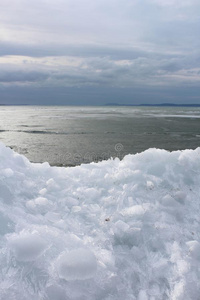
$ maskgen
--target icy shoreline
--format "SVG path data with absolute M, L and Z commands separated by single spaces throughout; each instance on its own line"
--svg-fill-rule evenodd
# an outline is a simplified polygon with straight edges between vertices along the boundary
M 140 154 L 126 156 L 122 161 L 116 159 L 69 168 L 51 167 L 47 164 L 32 164 L 25 158 L 0 143 L 0 241 L 1 245 L 0 256 L 1 269 L 0 276 L 0 299 L 5 300 L 64 300 L 68 299 L 83 300 L 165 300 L 199 300 L 200 291 L 200 149 L 179 151 L 170 153 L 164 150 L 150 149 Z

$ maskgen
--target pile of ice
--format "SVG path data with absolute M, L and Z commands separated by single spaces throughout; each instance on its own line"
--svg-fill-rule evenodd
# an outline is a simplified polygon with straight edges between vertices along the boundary
M 121 162 L 117 159 L 70 168 L 49 167 L 48 163 L 40 164 L 32 164 L 24 157 L 0 144 L 0 300 L 7 300 L 110 300 L 200 300 L 200 149 L 180 151 L 170 153 L 163 150 L 151 149 L 136 155 L 128 155 Z

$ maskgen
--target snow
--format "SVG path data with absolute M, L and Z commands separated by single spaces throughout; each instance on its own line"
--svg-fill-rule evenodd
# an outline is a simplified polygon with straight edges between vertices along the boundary
M 0 263 L 1 267 L 0 278 L 0 300 L 113 300 L 199 300 L 200 286 L 200 149 L 171 152 L 157 149 L 151 149 L 136 155 L 128 155 L 121 161 L 117 159 L 83 165 L 71 168 L 50 167 L 48 163 L 40 164 L 32 164 L 25 158 L 0 143 Z

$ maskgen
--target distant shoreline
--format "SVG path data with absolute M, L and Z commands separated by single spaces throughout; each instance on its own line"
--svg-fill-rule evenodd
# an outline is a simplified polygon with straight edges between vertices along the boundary
M 2 107 L 9 106 L 62 106 L 77 107 L 81 106 L 82 107 L 102 107 L 106 106 L 107 107 L 111 106 L 116 107 L 200 107 L 200 104 L 181 104 L 169 103 L 151 104 L 143 103 L 145 104 L 131 104 L 109 103 L 105 103 L 107 104 L 99 105 L 81 105 L 63 104 L 0 104 L 0 106 L 4 106 Z
M 169 103 L 153 104 L 124 104 L 112 103 L 108 103 L 104 105 L 107 106 L 140 106 L 144 107 L 142 106 L 151 107 L 200 107 L 200 104 L 181 104 Z

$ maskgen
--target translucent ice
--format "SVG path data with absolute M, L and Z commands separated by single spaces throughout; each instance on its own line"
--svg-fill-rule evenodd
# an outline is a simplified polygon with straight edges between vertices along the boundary
M 19 235 L 15 234 L 11 235 L 8 237 L 8 241 L 12 251 L 13 251 L 15 256 L 18 261 L 22 261 L 26 262 L 29 261 L 33 261 L 39 257 L 45 250 L 47 248 L 47 244 L 39 235 L 35 233 L 31 233 L 24 231 L 23 231 L 18 234 Z
M 77 249 L 66 252 L 60 255 L 56 262 L 58 271 L 59 277 L 69 281 L 74 280 L 83 280 L 91 278 L 95 275 L 97 268 L 97 262 L 95 257 L 93 253 L 89 250 L 82 248 L 78 249 Z
M 69 168 L 51 167 L 47 164 L 31 164 L 26 158 L 0 144 L 0 300 L 106 300 L 199 300 L 200 290 L 200 274 L 199 270 L 200 256 L 200 200 L 200 149 L 170 152 L 153 148 L 139 154 L 126 156 L 122 161 L 116 159 Z

